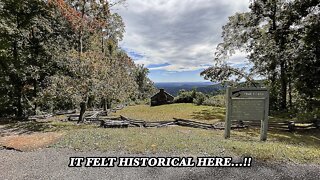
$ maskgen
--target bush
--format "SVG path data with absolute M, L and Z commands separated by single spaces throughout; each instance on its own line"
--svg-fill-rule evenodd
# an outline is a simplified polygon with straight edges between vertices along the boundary
M 311 112 L 297 113 L 297 121 L 300 122 L 314 122 L 320 119 L 320 109 L 317 108 Z
M 213 96 L 208 98 L 204 100 L 202 104 L 204 105 L 213 106 L 221 107 L 225 107 L 225 96 L 223 95 L 215 95 L 217 96 Z
M 174 102 L 175 103 L 193 103 L 193 99 L 195 98 L 195 94 L 194 91 L 185 91 L 181 90 L 181 92 L 180 90 L 177 97 L 175 97 Z
M 206 95 L 200 92 L 196 92 L 195 90 L 189 91 L 185 91 L 183 90 L 179 92 L 178 96 L 174 99 L 174 103 L 195 103 L 197 105 L 202 105 L 205 99 L 207 98 Z
M 193 99 L 193 103 L 195 103 L 197 105 L 202 105 L 206 98 L 206 97 L 203 93 L 199 92 L 197 92 L 196 95 L 195 99 Z

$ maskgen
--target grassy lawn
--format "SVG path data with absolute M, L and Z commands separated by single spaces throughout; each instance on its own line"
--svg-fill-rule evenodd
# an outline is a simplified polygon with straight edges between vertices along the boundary
M 303 131 L 290 132 L 275 130 L 268 130 L 268 140 L 265 142 L 259 142 L 259 128 L 255 128 L 236 130 L 231 130 L 231 138 L 226 141 L 223 137 L 223 130 L 210 130 L 182 127 L 144 128 L 108 129 L 100 128 L 94 125 L 78 125 L 72 122 L 64 122 L 56 121 L 32 124 L 12 124 L 9 126 L 29 129 L 34 131 L 47 132 L 53 131 L 58 132 L 63 132 L 64 136 L 56 143 L 50 147 L 64 147 L 82 150 L 118 151 L 128 153 L 168 153 L 173 155 L 196 156 L 206 155 L 215 156 L 251 156 L 260 160 L 311 163 L 320 164 L 320 134 L 318 129 Z M 200 121 L 209 123 L 223 120 L 224 109 L 220 108 L 204 106 L 197 106 L 190 104 L 174 104 L 162 106 L 152 107 L 143 105 L 127 107 L 114 115 L 123 115 L 132 118 L 154 121 L 161 120 L 168 120 L 174 117 L 189 119 L 196 119 Z
M 268 138 L 267 142 L 259 142 L 259 129 L 252 129 L 232 130 L 230 139 L 224 140 L 222 130 L 207 130 L 183 127 L 168 127 L 166 128 L 151 128 L 147 129 L 143 128 L 113 129 L 89 128 L 70 131 L 61 141 L 54 145 L 54 147 L 69 147 L 81 150 L 86 150 L 95 149 L 103 151 L 120 151 L 130 153 L 167 153 L 198 156 L 196 155 L 228 156 L 226 155 L 237 156 L 251 156 L 261 160 L 284 161 L 288 161 L 320 164 L 320 134 L 317 130 L 311 131 L 296 132 L 294 133 L 276 130 L 270 130 L 268 133 Z M 204 106 L 198 106 L 191 104 L 173 104 L 167 105 L 152 107 L 146 105 L 130 106 L 114 114 L 116 116 L 122 115 L 130 118 L 154 121 L 165 120 L 169 120 L 173 118 L 195 119 L 202 122 L 211 123 L 217 122 L 223 120 L 225 111 L 223 108 Z
M 215 154 L 219 155 L 224 154 L 223 148 L 220 144 L 215 138 L 220 136 L 221 132 L 217 131 L 210 131 L 181 127 L 169 127 L 165 128 L 149 128 L 151 129 L 141 128 L 115 129 L 87 129 L 75 131 L 68 133 L 62 141 L 54 145 L 56 147 L 71 147 L 76 149 L 85 150 L 94 149 L 104 151 L 117 151 L 129 153 L 166 153 L 190 155 L 205 154 Z
M 230 139 L 224 140 L 222 130 L 207 130 L 183 127 L 168 127 L 166 128 L 152 128 L 148 129 L 142 128 L 114 129 L 108 129 L 94 128 L 73 130 L 68 132 L 66 136 L 52 147 L 68 147 L 80 150 L 89 150 L 93 149 L 103 151 L 117 151 L 129 153 L 167 153 L 196 156 L 201 155 L 222 156 L 226 155 L 249 156 L 262 160 L 289 161 L 307 163 L 313 163 L 320 164 L 320 137 L 314 131 L 314 135 L 310 134 L 304 134 L 285 132 L 269 132 L 269 136 L 267 142 L 259 142 L 259 129 L 241 130 L 233 130 Z
M 171 120 L 174 118 L 190 119 L 197 120 L 207 123 L 214 123 L 222 120 L 223 121 L 225 113 L 225 108 L 206 106 L 197 106 L 193 104 L 187 103 L 181 103 L 177 104 L 174 104 L 158 106 L 151 107 L 148 105 L 144 105 L 130 106 L 114 114 L 116 116 L 122 115 L 130 118 L 151 121 Z

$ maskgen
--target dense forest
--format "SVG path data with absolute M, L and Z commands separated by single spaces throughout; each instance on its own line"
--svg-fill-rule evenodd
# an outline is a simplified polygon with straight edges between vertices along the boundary
M 264 85 L 270 89 L 270 109 L 277 112 L 286 112 L 291 115 L 308 112 L 313 119 L 319 117 L 320 97 L 320 9 L 320 5 L 319 0 L 292 0 L 288 1 L 280 0 L 255 0 L 250 3 L 249 12 L 237 13 L 230 17 L 228 23 L 224 25 L 222 34 L 223 42 L 218 45 L 215 54 L 215 65 L 205 70 L 201 73 L 205 78 L 213 81 L 226 82 L 230 84 L 245 80 L 251 86 L 256 86 L 254 79 L 258 77 L 265 79 Z M 252 68 L 236 68 L 227 63 L 227 59 L 239 51 L 247 54 L 247 58 L 252 65 Z
M 112 7 L 121 5 L 122 0 L 111 3 L 105 0 L 0 0 L 0 116 L 9 116 L 24 117 L 45 111 L 50 112 L 64 109 L 81 108 L 79 121 L 87 108 L 94 107 L 107 109 L 111 107 L 113 103 L 122 103 L 144 99 L 154 92 L 153 82 L 147 76 L 149 70 L 142 66 L 134 64 L 133 60 L 117 45 L 123 36 L 125 26 L 120 15 L 111 11 Z

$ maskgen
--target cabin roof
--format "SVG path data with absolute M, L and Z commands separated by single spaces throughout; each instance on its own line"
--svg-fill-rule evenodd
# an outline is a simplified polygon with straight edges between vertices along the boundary
M 165 91 L 163 90 L 165 89 L 160 89 L 160 91 L 153 95 L 151 98 L 153 98 L 159 94 L 162 93 L 164 93 L 169 96 L 173 98 L 174 98 L 174 96 Z M 161 92 L 161 90 L 162 90 L 162 91 Z

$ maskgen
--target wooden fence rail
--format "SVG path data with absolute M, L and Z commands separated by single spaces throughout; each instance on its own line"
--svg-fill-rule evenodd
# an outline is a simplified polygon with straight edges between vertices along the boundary
M 183 126 L 196 128 L 209 129 L 224 129 L 224 123 L 222 122 L 214 124 L 209 124 L 196 121 L 178 118 L 173 118 L 173 120 L 161 121 L 156 121 L 152 122 L 141 120 L 134 119 L 123 116 L 117 117 L 111 117 L 105 116 L 105 113 L 101 111 L 92 112 L 84 118 L 89 123 L 95 123 L 100 124 L 101 127 L 110 128 L 117 128 L 140 127 L 149 128 L 153 127 L 157 128 L 161 127 L 174 126 Z M 296 124 L 295 122 L 291 121 L 285 121 L 279 122 L 273 121 L 269 121 L 268 125 L 269 129 L 280 129 L 285 130 L 294 131 L 298 129 L 302 129 L 319 128 L 315 123 Z M 237 121 L 233 120 L 231 128 L 234 129 L 239 129 L 251 127 L 261 127 L 261 121 Z M 69 120 L 77 120 L 79 115 L 75 114 L 71 114 L 67 116 Z

